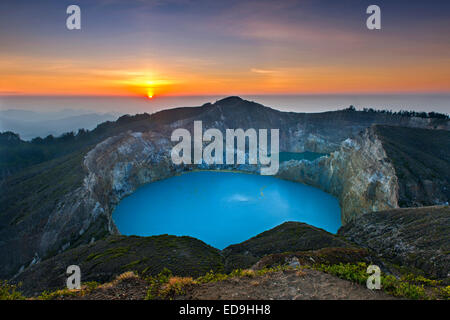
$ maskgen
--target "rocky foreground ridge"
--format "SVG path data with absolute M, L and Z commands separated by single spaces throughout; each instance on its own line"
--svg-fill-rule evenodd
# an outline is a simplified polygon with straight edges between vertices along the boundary
M 67 250 L 92 243 L 118 232 L 111 218 L 115 205 L 125 196 L 130 194 L 143 184 L 162 179 L 193 169 L 189 166 L 174 166 L 170 159 L 170 134 L 176 128 L 192 129 L 193 120 L 202 120 L 204 128 L 216 128 L 223 131 L 227 128 L 280 128 L 280 151 L 295 152 L 311 151 L 329 154 L 314 161 L 292 160 L 282 164 L 278 176 L 317 187 L 336 196 L 341 203 L 343 224 L 349 224 L 369 212 L 399 208 L 400 204 L 428 205 L 448 202 L 449 162 L 448 157 L 450 146 L 449 120 L 407 117 L 384 114 L 370 114 L 348 110 L 315 114 L 304 114 L 280 112 L 236 97 L 230 97 L 201 107 L 167 110 L 153 115 L 125 116 L 114 123 L 100 126 L 90 139 L 96 142 L 63 156 L 31 167 L 1 182 L 0 253 L 3 258 L 0 265 L 0 278 L 19 277 L 36 264 L 43 265 L 45 259 Z M 439 137 L 440 147 L 427 151 L 428 160 L 439 164 L 431 170 L 423 170 L 418 177 L 412 172 L 405 172 L 404 168 L 415 158 L 420 165 L 423 156 L 417 154 L 398 162 L 397 155 L 407 153 L 412 148 L 404 137 L 404 126 L 417 133 L 423 144 L 431 143 L 430 136 Z M 227 169 L 255 171 L 254 167 L 239 165 Z
M 404 209 L 395 209 L 389 213 L 396 217 L 394 227 L 402 238 L 400 242 L 390 236 L 380 245 L 366 245 L 368 236 L 361 240 L 361 246 L 342 236 L 331 234 L 321 229 L 298 222 L 287 222 L 241 243 L 219 250 L 191 237 L 181 237 L 165 235 L 148 237 L 124 236 L 113 235 L 101 240 L 69 250 L 28 268 L 14 279 L 14 283 L 23 283 L 19 290 L 27 296 L 38 296 L 44 291 L 52 291 L 65 288 L 67 276 L 66 271 L 67 265 L 76 264 L 82 269 L 82 283 L 107 283 L 91 294 L 80 296 L 68 294 L 66 298 L 97 299 L 143 299 L 148 297 L 152 276 L 155 280 L 169 269 L 174 281 L 184 281 L 195 278 L 209 279 L 244 269 L 235 276 L 224 277 L 218 282 L 207 280 L 204 285 L 194 286 L 186 291 L 175 291 L 176 299 L 279 299 L 392 299 L 383 292 L 370 291 L 362 285 L 338 279 L 331 275 L 323 273 L 327 266 L 355 266 L 364 276 L 366 265 L 373 264 L 380 266 L 384 275 L 389 274 L 397 276 L 406 275 L 431 276 L 435 279 L 443 279 L 443 286 L 448 285 L 448 276 L 436 271 L 448 270 L 449 264 L 444 251 L 448 249 L 448 239 L 441 235 L 440 241 L 430 244 L 428 233 L 442 224 L 449 225 L 450 209 L 447 205 L 427 212 L 422 209 L 410 209 L 414 214 L 405 221 L 397 216 L 404 216 Z M 385 255 L 386 248 L 395 248 L 400 243 L 402 250 L 410 250 L 414 245 L 418 246 L 431 262 L 419 264 L 414 259 L 401 261 L 397 255 Z M 370 219 L 369 229 L 381 229 L 385 227 L 383 222 Z M 357 233 L 359 228 L 353 225 L 341 229 L 343 234 Z M 124 276 L 127 271 L 131 271 L 137 276 Z M 56 298 L 65 296 L 68 292 L 54 295 Z M 416 230 L 419 224 L 423 228 L 422 232 Z M 412 233 L 416 234 L 415 239 L 407 236 Z M 275 270 L 265 275 L 265 270 Z M 125 282 L 117 282 L 117 277 Z M 416 239 L 423 237 L 422 242 Z

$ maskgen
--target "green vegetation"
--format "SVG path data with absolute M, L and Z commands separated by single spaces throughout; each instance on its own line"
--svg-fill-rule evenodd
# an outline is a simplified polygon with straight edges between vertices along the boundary
M 69 297 L 81 297 L 88 294 L 101 287 L 109 287 L 130 276 L 143 278 L 148 284 L 146 299 L 172 299 L 176 296 L 183 295 L 190 286 L 219 282 L 234 278 L 253 278 L 262 276 L 269 273 L 291 270 L 297 270 L 297 275 L 304 275 L 303 269 L 312 269 L 328 273 L 343 279 L 365 286 L 369 276 L 366 272 L 368 264 L 364 262 L 354 263 L 324 264 L 304 265 L 294 268 L 287 265 L 279 265 L 272 267 L 265 267 L 259 270 L 243 269 L 236 269 L 227 274 L 211 271 L 197 278 L 176 276 L 168 269 L 164 268 L 157 276 L 145 276 L 142 272 L 140 276 L 132 272 L 127 272 L 118 276 L 111 282 L 102 285 L 95 281 L 83 283 L 80 290 L 74 290 L 64 289 L 44 292 L 35 299 L 44 300 L 63 299 Z M 381 281 L 382 290 L 391 295 L 404 298 L 425 300 L 430 299 L 450 299 L 450 286 L 441 286 L 442 281 L 426 278 L 420 275 L 406 274 L 398 278 L 391 275 L 381 274 Z M 17 286 L 0 281 L 0 300 L 11 300 L 26 299 L 21 293 L 17 291 Z
M 406 274 L 399 278 L 397 278 L 391 275 L 385 275 L 381 274 L 381 287 L 385 292 L 394 296 L 407 298 L 408 299 L 449 299 L 449 287 L 439 288 L 441 281 L 429 279 L 422 276 L 418 276 L 411 274 Z M 356 264 L 349 264 L 351 263 L 328 265 L 324 264 L 309 266 L 305 266 L 334 275 L 340 278 L 365 285 L 369 276 L 366 272 L 368 266 L 364 261 Z
M 0 184 L 0 188 L 3 192 L 0 193 L 0 204 L 2 208 L 5 208 L 0 215 L 1 222 L 12 225 L 16 225 L 20 223 L 29 216 L 44 210 L 46 214 L 53 209 L 56 201 L 60 199 L 70 191 L 81 185 L 84 175 L 84 170 L 82 167 L 83 152 L 69 154 L 70 155 L 37 165 L 27 169 L 5 180 Z M 12 219 L 8 221 L 4 221 L 5 218 Z M 39 202 L 39 206 L 35 205 Z
M 351 264 L 349 263 L 345 264 L 325 265 L 327 264 L 313 265 L 314 269 L 335 275 L 342 279 L 348 280 L 354 282 L 365 285 L 369 275 L 366 273 L 367 267 L 366 263 L 362 262 L 357 264 Z
M 445 286 L 447 287 L 440 288 L 439 292 L 437 293 L 440 294 L 443 299 L 450 300 L 450 286 Z
M 131 270 L 136 266 L 148 260 L 144 258 L 145 259 L 140 260 L 136 260 L 129 263 L 121 267 L 122 269 L 127 270 Z
M 131 129 L 140 128 L 146 128 L 150 129 L 151 125 L 149 121 L 150 115 L 145 113 L 132 116 L 126 115 L 121 117 L 115 122 L 107 121 L 99 125 L 92 131 L 81 129 L 76 133 L 72 132 L 65 133 L 58 137 L 50 135 L 44 138 L 37 137 L 29 141 L 21 140 L 18 134 L 11 132 L 6 132 L 0 133 L 0 180 L 18 171 L 31 166 L 56 159 L 74 152 L 83 150 L 94 145 L 108 137 Z
M 351 281 L 365 286 L 369 276 L 366 272 L 368 265 L 364 262 L 359 263 L 335 264 L 330 265 L 326 264 L 305 265 L 295 268 L 283 265 L 258 270 L 240 269 L 234 270 L 228 274 L 218 273 L 211 271 L 195 279 L 188 277 L 174 277 L 169 269 L 164 269 L 161 273 L 154 277 L 147 278 L 150 284 L 146 299 L 171 299 L 175 296 L 185 294 L 187 286 L 224 281 L 232 278 L 255 277 L 262 276 L 268 273 L 289 270 L 309 268 L 331 274 L 345 280 Z M 444 287 L 439 287 L 441 282 L 436 280 L 428 279 L 422 276 L 417 276 L 410 274 L 397 278 L 391 275 L 385 275 L 381 274 L 381 285 L 383 290 L 387 293 L 394 296 L 410 299 L 450 299 L 450 286 Z
M 53 300 L 58 298 L 71 297 L 82 296 L 90 293 L 101 285 L 97 282 L 93 281 L 89 282 L 86 282 L 81 285 L 81 289 L 79 290 L 75 290 L 77 289 L 72 290 L 65 288 L 60 290 L 50 291 L 45 291 L 40 294 L 36 299 L 39 300 Z
M 0 182 L 0 215 L 0 238 L 11 245 L 2 247 L 2 254 L 6 261 L 1 265 L 0 272 L 3 278 L 10 278 L 22 265 L 31 263 L 32 256 L 28 261 L 9 260 L 15 251 L 21 251 L 24 256 L 30 256 L 33 249 L 29 246 L 20 247 L 20 243 L 34 243 L 37 231 L 45 225 L 50 213 L 54 211 L 56 205 L 62 201 L 67 195 L 74 191 L 82 185 L 85 174 L 82 161 L 85 153 L 83 150 L 26 168 Z M 64 243 L 70 243 L 75 246 L 79 236 L 78 232 L 72 234 L 67 227 Z M 56 254 L 62 246 L 56 242 L 54 247 L 49 248 L 47 255 L 40 258 L 44 258 Z M 95 235 L 91 232 L 107 231 L 106 224 L 102 227 L 85 232 L 84 236 L 89 239 Z
M 134 237 L 112 235 L 88 245 L 81 245 L 39 263 L 39 267 L 28 269 L 21 273 L 18 280 L 24 283 L 23 290 L 24 294 L 60 289 L 59 282 L 54 280 L 66 275 L 65 266 L 72 264 L 75 260 L 83 271 L 83 281 L 98 280 L 100 274 L 102 281 L 109 281 L 113 279 L 119 274 L 126 271 L 135 272 L 144 276 L 156 276 L 165 268 L 169 268 L 176 276 L 185 277 L 196 277 L 203 275 L 211 269 L 217 272 L 222 272 L 224 268 L 224 262 L 219 250 L 212 247 L 197 239 L 190 237 L 181 237 L 165 235 L 146 237 Z
M 0 300 L 24 300 L 25 298 L 17 289 L 18 286 L 11 284 L 10 284 L 5 280 L 0 280 Z
M 273 265 L 259 271 L 245 270 L 268 254 L 276 253 L 269 262 L 277 262 L 285 257 L 283 253 L 320 249 L 326 247 L 354 247 L 343 239 L 304 224 L 285 224 L 242 243 L 226 248 L 222 253 L 196 239 L 185 237 L 161 236 L 144 238 L 136 237 L 105 237 L 107 223 L 100 217 L 82 236 L 70 229 L 60 240 L 36 268 L 24 271 L 20 276 L 28 288 L 26 292 L 39 292 L 44 289 L 55 289 L 55 277 L 65 273 L 64 266 L 75 260 L 81 262 L 87 280 L 98 279 L 98 274 L 105 276 L 101 281 L 111 279 L 121 270 L 133 270 L 149 277 L 150 285 L 148 298 L 170 297 L 181 292 L 190 284 L 222 281 L 232 277 L 251 277 L 280 267 Z M 147 114 L 121 117 L 117 122 L 105 122 L 92 131 L 80 130 L 77 134 L 68 133 L 56 138 L 52 136 L 25 141 L 12 132 L 0 133 L 0 208 L 0 236 L 8 245 L 3 246 L 2 256 L 9 260 L 4 269 L 0 270 L 6 277 L 15 273 L 21 265 L 28 264 L 34 253 L 33 247 L 22 243 L 34 243 L 47 223 L 48 215 L 63 198 L 82 184 L 85 174 L 82 162 L 85 155 L 94 145 L 108 137 L 127 131 L 147 131 L 177 120 L 188 118 L 201 114 L 203 108 L 185 108 L 164 111 L 151 116 Z M 448 131 L 384 126 L 375 126 L 376 130 L 399 178 L 400 205 L 412 205 L 411 198 L 425 205 L 427 200 L 417 198 L 428 194 L 423 187 L 425 182 L 433 181 L 433 199 L 448 199 L 450 195 L 448 170 L 450 141 Z M 414 299 L 437 298 L 449 299 L 450 287 L 442 287 L 440 281 L 428 279 L 422 276 L 406 275 L 398 279 L 389 275 L 383 275 L 383 288 L 389 293 Z M 325 264 L 316 267 L 342 278 L 364 284 L 368 276 L 361 265 L 353 263 L 359 254 L 341 249 L 339 257 L 333 258 L 336 252 L 328 254 L 324 251 L 314 256 L 314 261 Z M 404 112 L 395 113 L 370 109 L 356 113 L 353 107 L 341 113 L 349 119 L 360 115 L 367 125 L 385 117 L 368 115 L 364 113 L 391 114 L 396 115 L 389 124 L 404 116 L 444 119 L 431 123 L 439 125 L 448 120 L 448 115 Z M 417 230 L 421 230 L 427 249 L 431 244 L 446 249 L 445 224 L 428 231 L 423 224 L 407 235 L 417 236 Z M 0 299 L 23 299 L 22 295 L 15 285 L 0 282 Z M 327 113 L 322 115 L 312 116 L 309 121 L 335 120 L 335 113 Z M 46 291 L 41 298 L 52 298 L 75 293 L 62 290 L 58 293 Z M 73 247 L 54 258 L 50 257 L 60 251 L 60 244 L 69 242 Z M 420 254 L 407 258 L 415 263 L 425 264 L 424 260 L 431 260 Z M 15 250 L 29 261 L 17 262 L 14 255 Z M 267 118 L 265 113 L 255 113 L 255 121 L 262 121 Z M 93 237 L 97 240 L 93 245 L 78 247 Z M 408 184 L 419 187 L 410 189 L 405 188 Z M 170 268 L 176 276 L 171 275 L 166 268 Z M 249 106 L 246 111 L 254 112 Z M 234 109 L 224 108 L 227 112 Z M 385 223 L 389 217 L 383 217 Z
M 89 254 L 87 258 L 86 257 L 86 261 L 90 261 L 92 260 L 94 261 L 104 257 L 108 256 L 108 260 L 120 257 L 124 255 L 130 251 L 130 247 L 112 247 L 114 248 L 109 248 L 107 249 L 103 252 L 97 253 L 97 252 Z
M 55 138 L 50 135 L 44 139 L 40 138 L 36 138 L 31 141 L 22 141 L 18 135 L 12 132 L 8 132 L 0 133 L 0 179 L 4 178 L 25 168 L 61 157 L 83 149 L 97 141 L 94 136 L 91 137 L 86 130 L 80 130 L 76 136 L 73 132 L 63 134 L 60 138 Z
M 362 109 L 362 112 L 369 113 L 387 114 L 388 115 L 408 117 L 430 118 L 441 119 L 450 119 L 450 115 L 441 113 L 435 112 L 419 112 L 410 110 L 410 111 L 406 110 L 402 110 L 395 112 L 391 110 L 383 109 L 379 110 L 372 108 L 368 108 L 366 107 Z M 346 111 L 357 111 L 355 107 L 351 104 L 348 108 L 344 109 Z
M 229 246 L 222 251 L 225 259 L 225 272 L 230 272 L 237 268 L 245 269 L 250 267 L 256 263 L 262 258 L 267 255 L 289 252 L 297 252 L 309 250 L 315 250 L 328 247 L 333 247 L 350 248 L 355 246 L 338 237 L 321 229 L 303 223 L 293 222 L 286 222 L 274 228 L 259 234 L 252 238 L 241 243 Z
M 157 299 L 159 296 L 159 292 L 164 285 L 168 283 L 170 278 L 173 276 L 171 271 L 169 269 L 165 268 L 155 277 L 148 277 L 147 279 L 149 282 L 149 287 L 146 298 L 148 300 Z

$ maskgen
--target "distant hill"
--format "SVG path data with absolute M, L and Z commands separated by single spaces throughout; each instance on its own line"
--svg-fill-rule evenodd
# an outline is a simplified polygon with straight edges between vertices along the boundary
M 83 111 L 74 110 L 70 110 L 54 112 L 47 112 L 43 113 L 25 110 L 6 110 L 0 112 L 0 131 L 11 131 L 19 134 L 22 139 L 26 140 L 30 140 L 37 137 L 43 138 L 49 135 L 58 136 L 64 133 L 83 129 L 92 130 L 99 124 L 106 121 L 116 120 L 119 115 L 110 113 L 102 114 L 87 112 L 78 114 Z

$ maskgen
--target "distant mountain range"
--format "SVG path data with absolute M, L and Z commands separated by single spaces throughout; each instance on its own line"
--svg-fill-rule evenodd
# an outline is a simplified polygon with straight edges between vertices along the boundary
M 98 113 L 87 110 L 80 110 L 68 109 L 51 112 L 39 112 L 27 110 L 14 109 L 0 111 L 0 131 L 11 131 L 19 134 L 23 140 L 30 140 L 36 137 L 44 138 L 49 135 L 58 136 L 66 132 L 76 132 L 80 129 L 85 129 L 92 130 L 99 124 L 106 121 L 114 121 L 121 115 L 117 113 Z

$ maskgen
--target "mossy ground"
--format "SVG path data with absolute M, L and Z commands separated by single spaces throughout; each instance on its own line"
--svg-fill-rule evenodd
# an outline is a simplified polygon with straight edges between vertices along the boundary
M 190 276 L 197 277 L 204 274 L 210 270 L 217 272 L 222 272 L 224 268 L 223 258 L 219 250 L 212 247 L 195 238 L 185 236 L 181 237 L 165 235 L 148 237 L 126 236 L 110 236 L 89 245 L 84 245 L 65 252 L 47 260 L 43 261 L 20 274 L 17 281 L 23 281 L 23 291 L 29 295 L 34 295 L 45 290 L 54 290 L 63 288 L 65 284 L 67 266 L 74 264 L 78 265 L 81 270 L 82 281 L 90 281 L 107 282 L 123 272 L 132 271 L 145 276 L 154 276 L 158 274 L 165 268 L 169 268 L 178 276 Z

